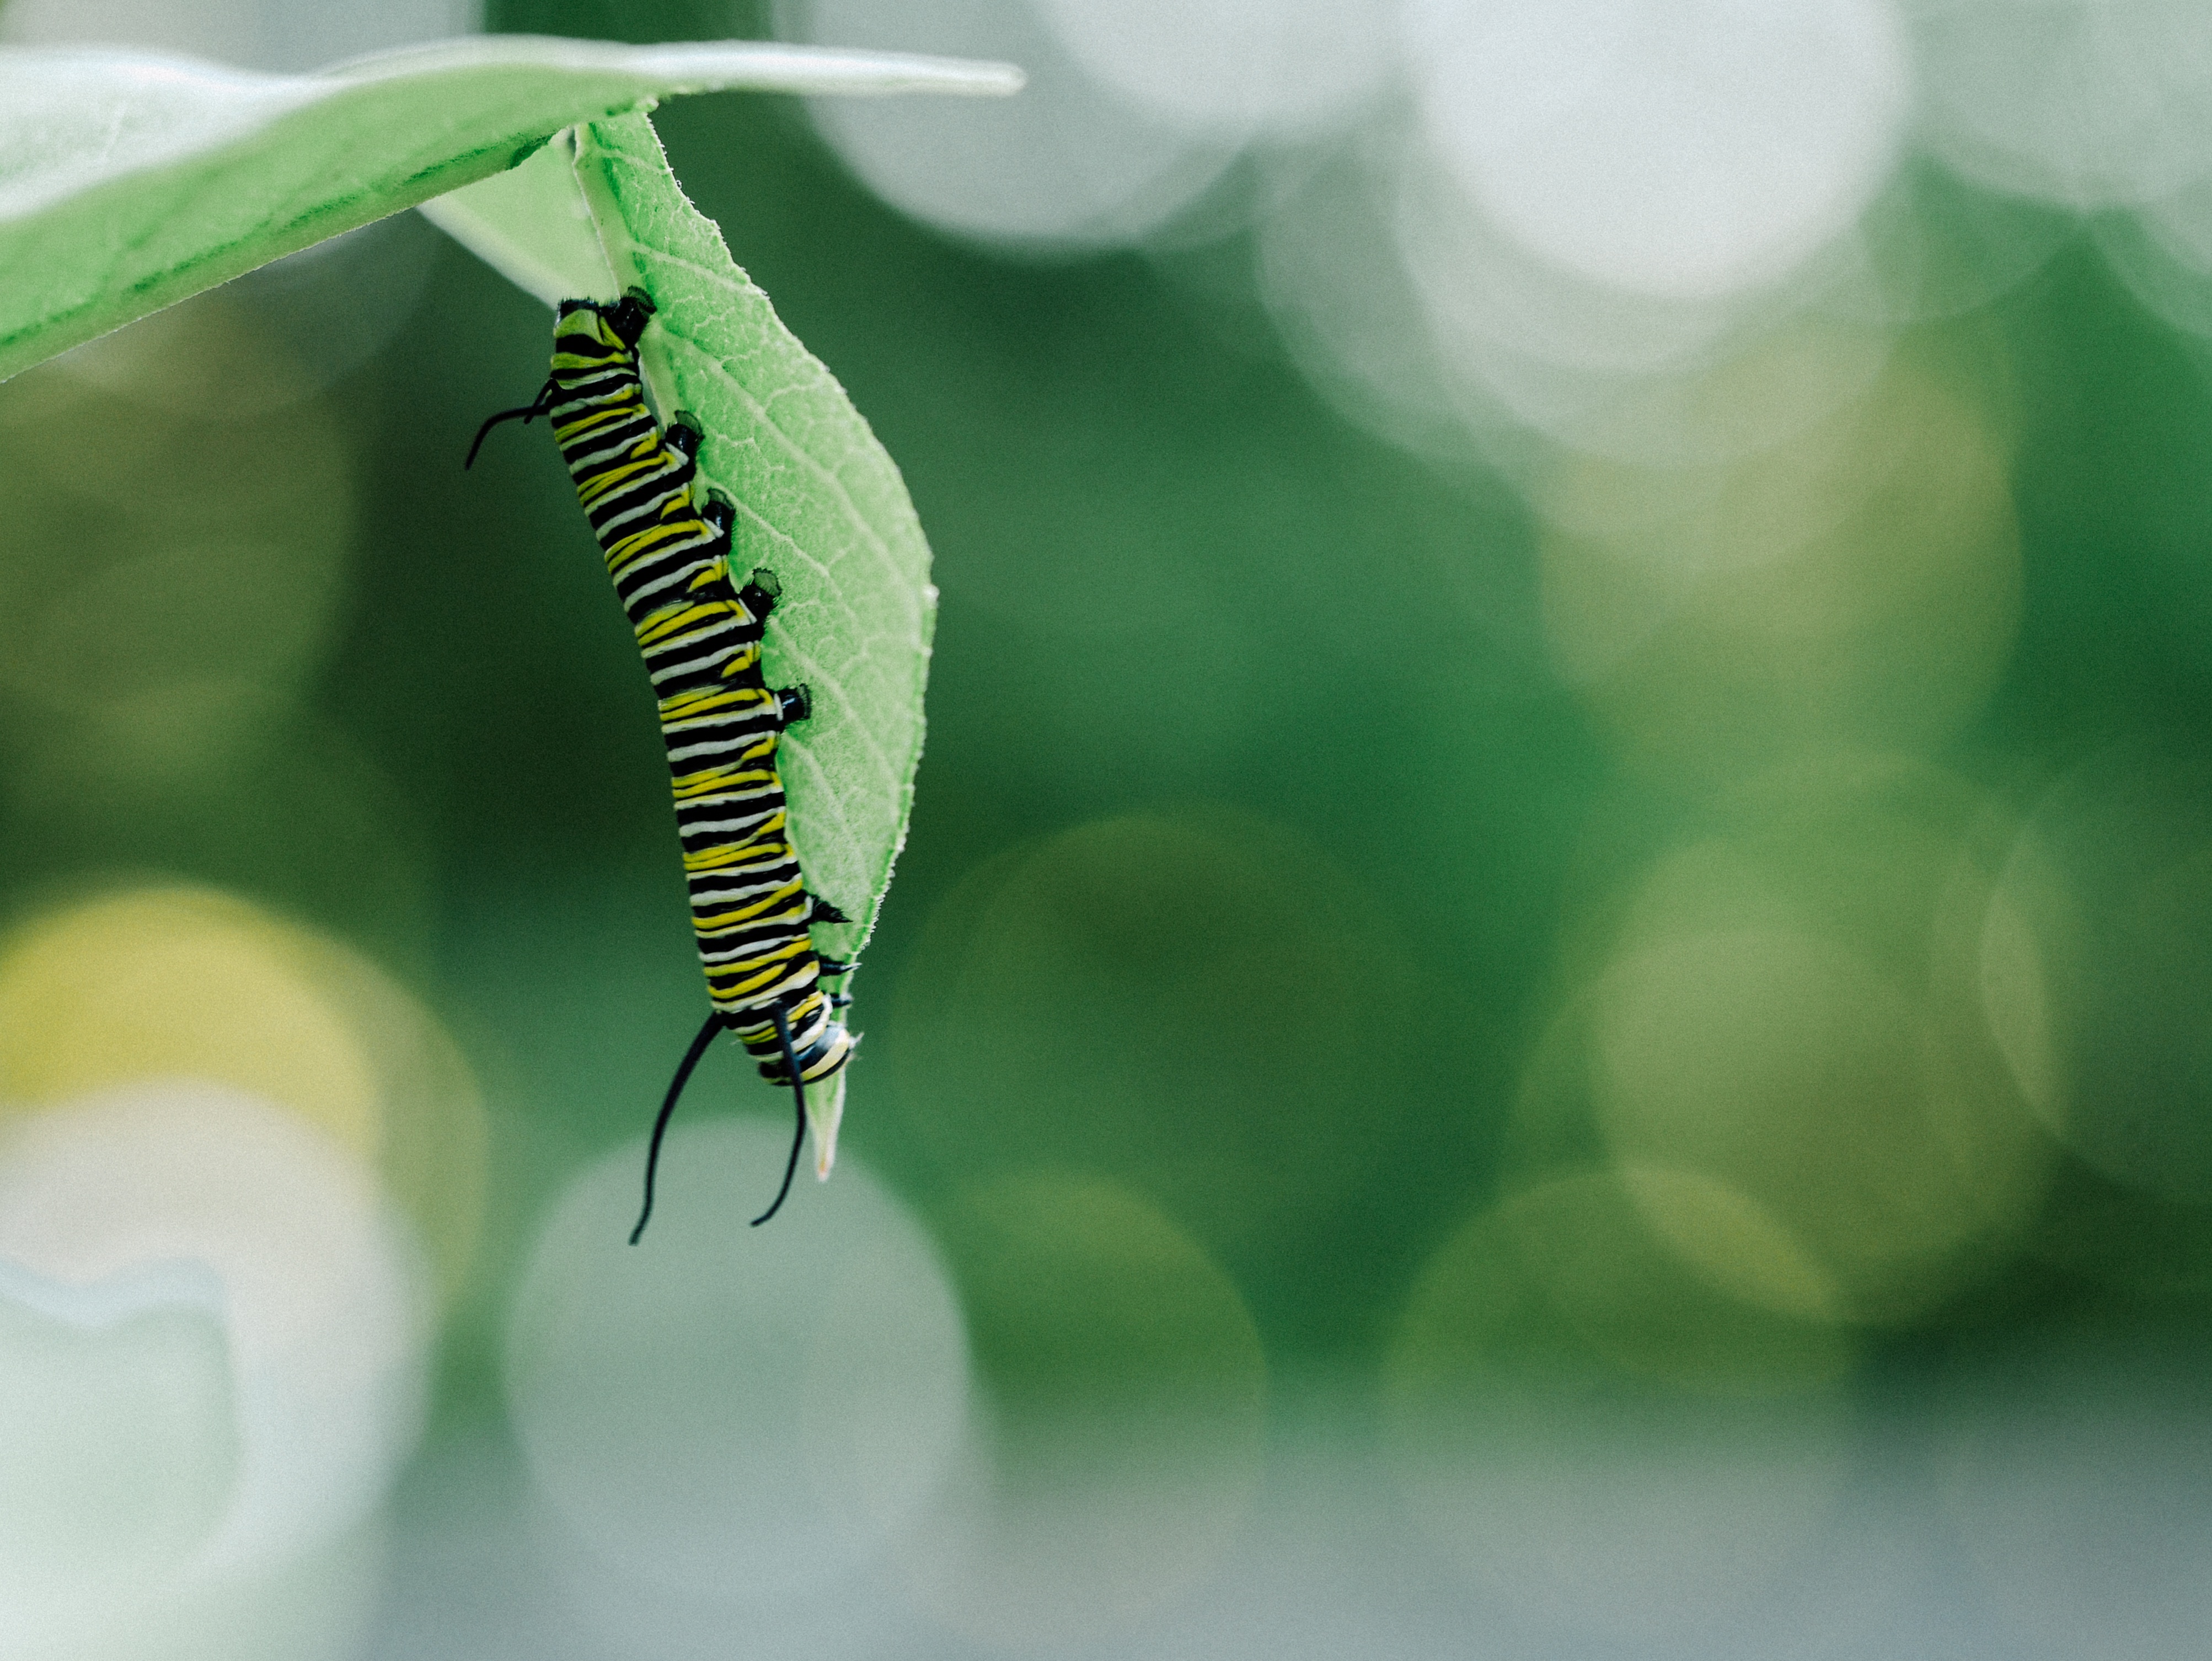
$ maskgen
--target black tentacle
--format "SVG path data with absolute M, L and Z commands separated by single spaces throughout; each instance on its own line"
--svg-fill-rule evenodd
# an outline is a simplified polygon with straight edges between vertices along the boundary
M 786 1013 L 779 1004 L 772 1012 L 777 1033 L 795 1097 L 795 1125 L 793 1140 L 781 1186 L 774 1202 L 763 1214 L 752 1220 L 751 1226 L 757 1226 L 771 1219 L 781 1207 L 792 1184 L 807 1126 L 804 1083 L 791 1042 Z
M 656 1172 L 665 1134 L 680 1096 L 690 1075 L 713 1037 L 726 1022 L 720 1011 L 711 1013 L 684 1056 L 672 1080 L 652 1132 L 645 1174 L 643 1208 L 629 1241 L 633 1246 L 639 1243 L 653 1211 Z
M 549 379 L 531 405 L 498 412 L 486 420 L 480 428 L 465 460 L 465 471 L 471 469 L 483 442 L 493 427 L 507 420 L 520 418 L 526 425 L 539 416 L 550 411 L 557 392 L 556 382 Z

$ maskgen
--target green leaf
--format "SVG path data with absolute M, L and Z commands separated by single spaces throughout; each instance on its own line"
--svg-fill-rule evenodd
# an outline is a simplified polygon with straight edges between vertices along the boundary
M 781 595 L 769 622 L 765 660 L 772 684 L 807 684 L 814 714 L 785 737 L 779 764 L 790 801 L 792 832 L 810 886 L 854 921 L 817 929 L 823 950 L 841 958 L 856 955 L 870 932 L 903 837 L 923 736 L 922 704 L 934 610 L 927 545 L 896 468 L 831 374 L 781 324 L 766 296 L 734 263 L 716 227 L 683 195 L 649 121 L 641 114 L 588 125 L 574 140 L 574 175 L 605 259 L 605 296 L 641 286 L 658 308 L 641 346 L 647 382 L 661 411 L 687 411 L 702 432 L 700 477 L 730 496 L 738 512 L 733 570 L 768 567 L 781 580 Z M 542 204 L 561 202 L 550 161 L 531 186 Z
M 292 252 L 511 167 L 564 127 L 649 106 L 663 96 L 728 88 L 810 93 L 1007 93 L 1020 86 L 1020 72 L 1005 65 L 740 41 L 641 47 L 524 36 L 485 36 L 379 55 L 309 76 L 263 76 L 181 58 L 98 49 L 0 49 L 0 378 Z
M 422 214 L 521 289 L 550 306 L 568 298 L 617 299 L 623 285 L 617 281 L 575 171 L 575 131 L 567 129 L 515 167 L 421 205 Z

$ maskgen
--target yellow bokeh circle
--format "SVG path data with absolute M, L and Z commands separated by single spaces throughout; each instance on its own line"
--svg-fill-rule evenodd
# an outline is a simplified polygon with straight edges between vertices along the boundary
M 386 1185 L 415 1217 L 449 1291 L 471 1258 L 482 1208 L 486 1138 L 483 1106 L 466 1062 L 434 1015 L 374 964 L 340 943 L 223 891 L 190 885 L 120 887 L 46 911 L 0 940 L 0 1117 L 32 1112 L 143 1080 L 197 1078 L 276 1102 L 314 1123 L 381 1173 Z

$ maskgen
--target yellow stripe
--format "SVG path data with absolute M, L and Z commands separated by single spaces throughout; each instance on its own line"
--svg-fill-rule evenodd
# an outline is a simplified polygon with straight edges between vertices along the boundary
M 739 965 L 729 965 L 709 970 L 708 977 L 719 997 L 733 1000 L 754 996 L 790 969 L 792 958 L 801 953 L 811 953 L 811 946 L 804 939 L 793 942 L 774 958 L 755 958 Z M 733 971 L 746 977 L 726 987 L 714 983 L 726 981 Z
M 657 472 L 665 472 L 665 459 L 657 434 L 648 433 L 639 439 L 627 453 L 629 460 L 608 462 L 578 484 L 579 498 L 587 508 L 602 498 L 623 491 Z
M 777 783 L 774 768 L 739 767 L 715 768 L 678 776 L 672 781 L 674 793 L 678 801 L 727 790 L 748 789 Z
M 641 646 L 651 646 L 690 629 L 705 627 L 728 618 L 730 608 L 720 601 L 688 604 L 674 609 L 652 613 L 635 628 L 635 636 Z
M 787 1028 L 795 1034 L 804 1030 L 824 1007 L 824 995 L 817 988 L 812 988 L 787 1012 Z M 740 1039 L 757 1039 L 773 1037 L 775 1030 L 772 1024 L 763 1023 L 752 1026 L 740 1026 L 735 1029 Z
M 697 719 L 726 710 L 757 708 L 766 704 L 774 695 L 766 688 L 714 686 L 684 690 L 659 701 L 659 718 L 663 727 Z
M 796 916 L 804 920 L 803 881 L 795 881 L 748 904 L 737 906 L 708 916 L 694 912 L 695 931 L 702 934 L 724 931 L 743 923 L 769 921 L 767 915 L 779 906 L 793 910 Z
M 788 846 L 780 836 L 769 843 L 755 836 L 742 841 L 688 852 L 684 856 L 684 870 L 690 874 L 714 872 L 733 872 L 752 865 L 772 867 L 791 857 Z
M 633 393 L 625 393 L 585 405 L 562 417 L 552 424 L 556 437 L 565 441 L 572 436 L 605 428 L 629 423 L 646 412 L 641 398 Z
M 686 871 L 728 870 L 744 866 L 773 864 L 778 860 L 792 857 L 788 844 L 771 817 L 771 820 L 738 841 L 685 853 Z
M 629 564 L 647 555 L 681 544 L 689 536 L 702 543 L 711 540 L 712 532 L 704 522 L 695 516 L 678 522 L 654 521 L 620 538 L 605 550 L 609 571 L 617 575 Z

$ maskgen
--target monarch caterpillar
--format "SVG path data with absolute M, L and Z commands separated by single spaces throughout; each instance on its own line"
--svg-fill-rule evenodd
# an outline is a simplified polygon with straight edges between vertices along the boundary
M 815 1120 L 818 1174 L 828 1177 L 848 1064 L 857 1042 L 839 1013 L 851 1000 L 830 988 L 857 965 L 823 958 L 812 947 L 811 924 L 848 920 L 807 889 L 787 830 L 787 800 L 775 759 L 782 729 L 811 713 L 806 687 L 769 688 L 760 659 L 767 618 L 781 591 L 771 571 L 756 569 L 739 587 L 730 573 L 734 508 L 714 490 L 698 505 L 692 489 L 701 434 L 680 412 L 664 431 L 647 406 L 636 350 L 654 307 L 635 289 L 617 303 L 565 300 L 557 309 L 550 376 L 532 405 L 492 416 L 479 430 L 465 468 L 497 423 L 546 414 L 651 675 L 670 766 L 695 931 L 713 1007 L 672 1077 L 651 1136 L 635 1244 L 650 1219 L 661 1141 L 689 1077 L 718 1031 L 733 1031 L 769 1082 L 793 1087 L 796 1123 L 781 1188 L 754 1226 L 775 1215 L 788 1193 L 809 1123 L 806 1086 L 836 1077 L 830 1098 Z

